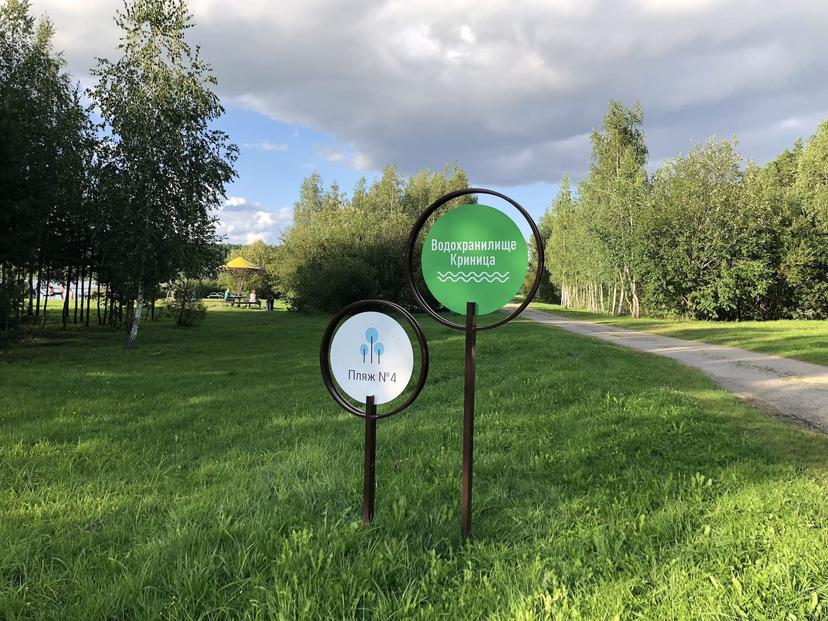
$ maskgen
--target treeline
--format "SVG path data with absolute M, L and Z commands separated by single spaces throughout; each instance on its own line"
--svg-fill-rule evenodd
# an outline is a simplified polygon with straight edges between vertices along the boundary
M 299 198 L 294 207 L 294 222 L 284 235 L 276 271 L 280 285 L 290 306 L 296 310 L 334 312 L 346 304 L 361 299 L 382 298 L 413 306 L 413 301 L 406 285 L 403 268 L 407 240 L 416 218 L 436 199 L 449 192 L 469 187 L 467 175 L 459 166 L 453 164 L 436 173 L 424 170 L 408 178 L 401 176 L 393 166 L 386 167 L 380 177 L 369 186 L 364 178 L 357 183 L 351 196 L 346 196 L 335 182 L 327 188 L 316 173 L 302 181 Z M 475 196 L 464 196 L 446 207 L 463 202 L 475 202 Z
M 828 121 L 803 145 L 801 140 L 762 168 L 740 156 L 733 141 L 715 139 L 667 162 L 650 177 L 646 170 L 648 153 L 643 132 L 641 107 L 628 108 L 612 101 L 601 128 L 592 134 L 592 155 L 588 174 L 573 193 L 568 178 L 563 179 L 558 197 L 544 218 L 551 230 L 546 252 L 551 278 L 564 306 L 611 314 L 682 316 L 703 319 L 730 320 L 828 317 Z
M 45 323 L 53 283 L 59 283 L 58 301 L 64 327 L 70 320 L 89 325 L 94 295 L 97 322 L 130 326 L 129 345 L 135 341 L 145 300 L 154 301 L 162 283 L 208 274 L 223 259 L 213 214 L 223 197 L 225 184 L 233 178 L 237 148 L 212 124 L 224 112 L 212 89 L 216 78 L 183 36 L 193 24 L 184 0 L 129 0 L 114 18 L 122 33 L 116 60 L 101 59 L 92 72 L 98 83 L 83 96 L 64 70 L 62 56 L 52 47 L 53 29 L 48 19 L 34 20 L 28 0 L 5 0 L 0 5 L 0 206 L 0 318 L 3 330 L 22 320 Z

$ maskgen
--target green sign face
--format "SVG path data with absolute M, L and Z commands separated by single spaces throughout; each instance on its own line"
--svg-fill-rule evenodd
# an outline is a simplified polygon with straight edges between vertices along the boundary
M 522 284 L 528 269 L 528 249 L 524 238 L 515 222 L 503 212 L 485 205 L 465 204 L 450 211 L 437 220 L 426 237 L 422 255 L 422 267 L 425 281 L 430 291 L 441 304 L 458 314 L 465 314 L 467 302 L 476 302 L 476 315 L 484 315 L 498 310 L 512 299 Z

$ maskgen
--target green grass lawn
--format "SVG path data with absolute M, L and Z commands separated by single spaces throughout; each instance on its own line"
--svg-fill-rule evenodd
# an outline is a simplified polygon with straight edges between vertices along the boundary
M 628 316 L 615 317 L 567 309 L 557 305 L 534 302 L 531 307 L 570 317 L 592 320 L 624 328 L 643 331 L 670 337 L 695 340 L 764 352 L 828 366 L 828 320 L 789 320 L 765 321 L 722 322 L 644 318 L 634 319 Z
M 0 619 L 526 619 L 820 619 L 828 613 L 828 437 L 781 425 L 719 390 L 699 374 L 668 361 L 520 321 L 478 336 L 474 539 L 466 545 L 459 538 L 459 514 L 463 337 L 423 317 L 434 360 L 429 382 L 417 403 L 406 413 L 378 424 L 376 523 L 367 529 L 360 522 L 363 426 L 359 420 L 341 412 L 325 392 L 318 371 L 318 345 L 327 317 L 216 308 L 198 328 L 180 329 L 163 322 L 143 326 L 138 350 L 125 352 L 123 332 L 54 333 L 20 342 L 0 354 Z

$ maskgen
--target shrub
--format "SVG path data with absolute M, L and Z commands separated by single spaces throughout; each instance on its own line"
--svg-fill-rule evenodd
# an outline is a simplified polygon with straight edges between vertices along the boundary
M 334 182 L 326 191 L 318 175 L 312 175 L 303 182 L 294 212 L 294 223 L 284 235 L 284 243 L 279 248 L 276 276 L 285 297 L 293 310 L 335 312 L 347 304 L 360 299 L 375 298 L 394 301 L 410 308 L 417 307 L 404 277 L 404 262 L 408 236 L 417 217 L 436 199 L 452 190 L 469 187 L 465 173 L 457 165 L 438 172 L 421 171 L 407 180 L 399 176 L 392 165 L 369 188 L 363 178 L 357 185 L 349 201 Z M 477 201 L 473 195 L 455 199 L 454 204 Z M 415 248 L 415 265 L 418 261 L 419 248 Z M 416 278 L 422 279 L 419 269 Z
M 198 281 L 186 279 L 171 284 L 167 297 L 161 307 L 164 315 L 173 319 L 178 326 L 193 326 L 200 322 L 206 317 L 207 309 L 199 297 L 200 285 Z
M 295 310 L 334 312 L 346 304 L 359 299 L 380 298 L 402 301 L 409 297 L 403 273 L 403 260 L 406 242 L 412 221 L 402 213 L 386 214 L 380 217 L 346 207 L 326 214 L 324 220 L 304 227 L 294 227 L 286 237 L 285 246 L 288 250 L 281 265 L 284 282 L 288 285 L 288 300 Z

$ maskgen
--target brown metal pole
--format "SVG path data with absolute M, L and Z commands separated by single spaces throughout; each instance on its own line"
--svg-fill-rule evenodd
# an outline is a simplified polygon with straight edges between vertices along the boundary
M 461 496 L 461 534 L 464 539 L 469 537 L 471 532 L 473 449 L 474 410 L 475 388 L 475 361 L 476 327 L 475 313 L 476 307 L 475 302 L 467 302 L 465 330 L 465 355 L 463 445 L 462 479 Z
M 365 432 L 364 472 L 363 491 L 363 506 L 362 519 L 364 524 L 372 523 L 374 512 L 375 485 L 376 439 L 376 408 L 374 396 L 368 396 L 366 401 Z

